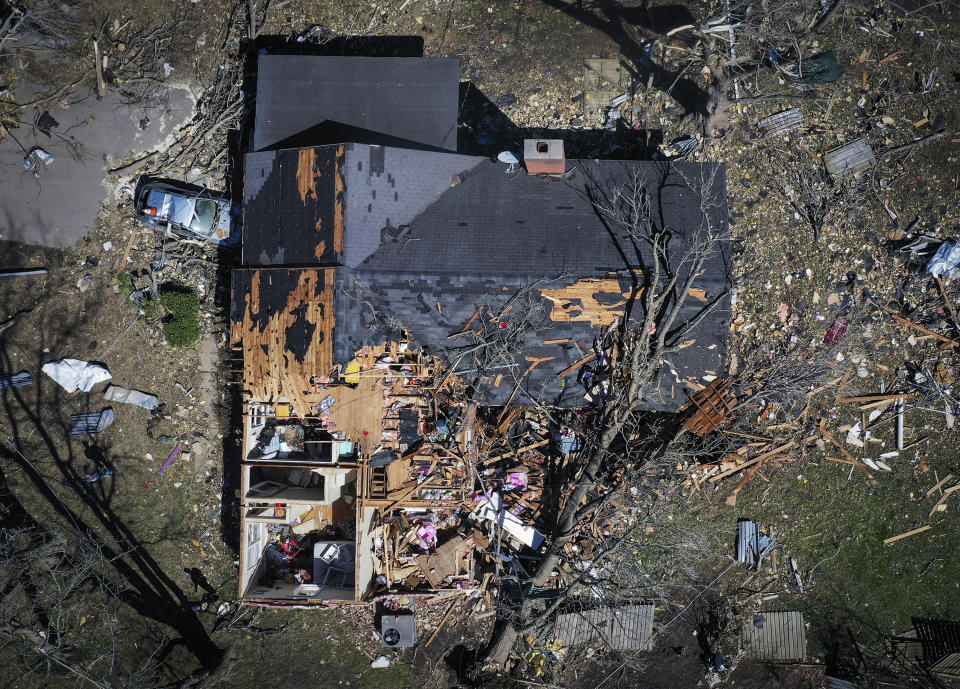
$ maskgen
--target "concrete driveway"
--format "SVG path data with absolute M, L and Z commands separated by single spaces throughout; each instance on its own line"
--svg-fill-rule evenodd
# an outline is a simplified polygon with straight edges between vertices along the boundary
M 112 200 L 120 179 L 106 179 L 106 172 L 114 162 L 123 160 L 132 153 L 147 152 L 170 142 L 176 130 L 192 117 L 193 99 L 185 88 L 171 87 L 165 106 L 148 109 L 124 104 L 109 94 L 99 102 L 92 90 L 81 89 L 47 110 L 29 107 L 23 112 L 23 123 L 0 143 L 0 239 L 50 247 L 65 247 L 73 244 L 92 230 L 94 221 L 104 201 Z M 24 169 L 24 157 L 33 147 L 39 147 L 56 158 L 49 166 L 37 164 L 33 173 Z M 33 100 L 41 90 L 35 85 L 20 85 L 15 96 L 19 103 Z

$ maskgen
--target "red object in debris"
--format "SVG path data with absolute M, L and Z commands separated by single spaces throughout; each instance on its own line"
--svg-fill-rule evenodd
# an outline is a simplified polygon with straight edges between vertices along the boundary
M 508 326 L 507 322 L 503 321 L 499 322 L 499 327 L 502 329 L 506 329 Z
M 154 216 L 158 215 L 157 214 L 157 209 L 154 207 L 149 207 L 144 209 L 143 213 L 147 215 Z
M 837 317 L 829 329 L 823 341 L 824 345 L 831 346 L 837 343 L 844 335 L 849 325 L 849 321 L 848 321 L 842 317 Z

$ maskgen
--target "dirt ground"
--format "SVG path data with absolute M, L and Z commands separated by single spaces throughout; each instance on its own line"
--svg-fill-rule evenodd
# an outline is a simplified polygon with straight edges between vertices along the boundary
M 909 283 L 912 272 L 886 249 L 917 218 L 913 231 L 950 239 L 960 226 L 956 125 L 960 120 L 960 63 L 947 44 L 960 34 L 955 15 L 940 23 L 938 40 L 918 21 L 894 22 L 891 13 L 855 4 L 821 41 L 836 51 L 847 75 L 800 99 L 752 102 L 733 111 L 730 132 L 701 146 L 696 158 L 726 161 L 735 261 L 737 311 L 732 324 L 730 368 L 743 372 L 779 362 L 825 367 L 824 380 L 839 381 L 850 371 L 845 394 L 874 394 L 896 383 L 896 371 L 910 361 L 937 371 L 942 385 L 954 384 L 956 351 L 892 322 L 876 305 L 935 299 L 936 287 Z M 120 287 L 119 270 L 135 273 L 154 261 L 161 241 L 131 220 L 129 203 L 109 201 L 78 245 L 58 250 L 0 242 L 0 267 L 43 266 L 48 275 L 0 279 L 0 321 L 26 310 L 14 327 L 2 333 L 2 372 L 33 371 L 35 386 L 5 393 L 0 432 L 34 450 L 31 459 L 59 497 L 102 532 L 146 553 L 168 580 L 162 587 L 166 604 L 187 610 L 200 597 L 185 569 L 199 567 L 224 602 L 236 598 L 237 558 L 233 505 L 238 488 L 229 463 L 231 394 L 225 342 L 225 256 L 210 255 L 169 275 L 202 291 L 203 340 L 192 348 L 172 349 L 164 343 L 159 324 L 140 316 Z M 852 660 L 848 634 L 882 649 L 881 637 L 908 628 L 911 616 L 960 617 L 960 500 L 933 515 L 923 494 L 946 474 L 959 475 L 956 433 L 938 412 L 909 408 L 905 419 L 915 445 L 871 478 L 826 458 L 840 452 L 811 445 L 790 462 L 765 468 L 727 505 L 732 486 L 725 483 L 674 502 L 672 520 L 708 532 L 716 545 L 716 570 L 727 566 L 737 518 L 754 518 L 770 531 L 778 543 L 779 567 L 752 574 L 735 567 L 720 582 L 742 617 L 756 610 L 800 609 L 806 615 L 811 662 L 845 668 Z M 593 128 L 602 126 L 582 105 L 583 58 L 616 56 L 620 48 L 602 23 L 581 22 L 552 0 L 338 3 L 305 0 L 274 5 L 262 34 L 291 36 L 319 23 L 341 33 L 410 35 L 422 38 L 424 56 L 459 56 L 462 72 L 517 128 Z M 426 650 L 386 653 L 393 661 L 386 671 L 369 668 L 380 652 L 370 609 L 349 608 L 344 611 L 259 612 L 254 623 L 216 630 L 213 614 L 197 618 L 213 643 L 238 657 L 228 686 L 259 687 L 268 676 L 272 683 L 362 687 L 452 687 L 463 662 L 488 634 L 490 618 L 449 625 Z M 820 243 L 785 199 L 782 159 L 802 149 L 813 160 L 840 144 L 865 136 L 877 153 L 930 133 L 922 123 L 943 113 L 948 133 L 908 155 L 881 158 L 874 183 L 870 169 L 849 180 L 827 217 Z M 166 407 L 160 414 L 115 403 L 116 422 L 96 440 L 114 474 L 87 495 L 73 483 L 89 464 L 83 445 L 65 434 L 68 415 L 103 408 L 102 390 L 67 395 L 38 372 L 43 363 L 67 356 L 106 364 L 116 384 L 157 395 Z M 207 82 L 223 57 L 240 50 L 233 5 L 214 1 L 128 4 L 115 0 L 103 9 L 113 16 L 165 19 L 176 14 L 187 50 L 170 53 L 177 76 Z M 696 686 L 707 670 L 688 620 L 663 632 L 655 651 L 611 677 L 603 686 Z M 677 103 L 658 92 L 640 91 L 628 116 L 634 124 L 660 130 L 665 141 L 695 131 L 696 125 Z M 748 433 L 801 439 L 810 429 L 780 408 L 746 409 L 734 424 Z M 806 421 L 823 419 L 843 443 L 840 428 L 861 418 L 856 405 L 836 403 L 837 383 L 813 397 Z M 736 635 L 724 646 L 734 686 L 805 686 L 741 662 Z M 62 519 L 52 501 L 39 497 L 28 470 L 5 468 L 9 485 L 40 522 Z M 759 143 L 756 120 L 786 106 L 800 107 L 809 129 Z M 563 686 L 593 686 L 620 662 L 607 656 L 559 664 Z M 876 428 L 877 443 L 849 452 L 873 458 L 893 447 L 893 424 Z M 847 336 L 834 348 L 822 344 L 827 329 L 842 312 L 853 322 Z M 883 539 L 929 522 L 931 531 L 886 547 Z M 221 158 L 209 176 L 221 188 L 229 188 L 229 168 Z M 188 674 L 196 659 L 177 647 L 173 664 Z M 915 72 L 923 78 L 936 74 L 932 91 L 914 94 Z M 784 563 L 795 557 L 804 583 L 802 594 Z M 437 622 L 449 603 L 425 607 L 426 617 Z M 784 88 L 767 72 L 757 77 L 768 91 Z M 130 264 L 119 265 L 131 233 L 135 235 Z M 181 451 L 164 474 L 159 470 L 178 446 Z M 880 202 L 896 209 L 896 223 Z M 46 447 L 41 427 L 52 435 Z

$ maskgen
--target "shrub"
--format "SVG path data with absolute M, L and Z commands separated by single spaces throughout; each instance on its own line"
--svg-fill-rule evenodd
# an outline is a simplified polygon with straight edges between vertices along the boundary
M 160 303 L 168 314 L 163 324 L 164 337 L 167 343 L 174 347 L 181 347 L 188 346 L 194 343 L 200 338 L 201 330 L 199 315 L 200 304 L 198 293 L 188 288 L 177 285 L 161 287 Z

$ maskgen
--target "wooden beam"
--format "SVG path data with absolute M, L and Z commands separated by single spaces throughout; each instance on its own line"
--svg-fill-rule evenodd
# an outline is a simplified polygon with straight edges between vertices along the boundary
M 484 465 L 528 451 L 542 446 L 550 442 L 550 439 L 548 438 L 526 446 L 521 447 L 516 450 L 491 457 L 485 459 L 482 463 Z
M 858 403 L 884 401 L 893 401 L 898 399 L 902 399 L 914 396 L 916 393 L 900 393 L 898 394 L 879 394 L 850 397 L 841 397 L 836 400 L 839 403 Z
M 893 315 L 894 320 L 926 334 L 934 337 L 952 346 L 960 346 L 960 341 L 952 339 L 909 320 L 900 315 L 897 311 L 885 306 L 883 308 Z
M 103 69 L 102 60 L 99 48 L 98 40 L 94 38 L 93 43 L 96 77 L 97 99 L 100 100 L 105 96 L 105 84 L 103 74 Z
M 931 529 L 932 525 L 926 525 L 887 539 L 883 541 L 884 545 L 888 545 L 898 541 L 926 531 Z
M 562 378 L 568 375 L 582 366 L 596 358 L 596 353 L 591 353 L 566 369 L 557 374 L 557 378 Z
M 763 461 L 792 447 L 795 445 L 795 441 L 789 441 L 787 443 L 762 454 L 735 467 L 714 476 L 709 479 L 711 483 L 715 483 L 720 480 L 741 470 Z
M 482 311 L 483 307 L 479 307 L 468 321 L 461 332 L 457 334 L 456 338 L 453 343 L 454 344 L 465 334 L 470 331 L 469 330 L 473 323 L 478 317 Z
M 452 613 L 454 608 L 459 604 L 460 600 L 454 600 L 449 607 L 435 630 L 424 646 L 427 647 L 432 643 Z
M 941 487 L 948 482 L 953 478 L 953 474 L 949 474 L 944 478 L 942 479 L 926 492 L 925 497 L 929 497 Z
M 405 500 L 417 490 L 422 485 L 419 483 L 415 483 L 414 485 L 404 490 L 398 497 L 394 498 L 392 502 L 383 508 L 382 512 L 385 513 L 389 511 Z M 438 462 L 434 460 L 431 465 L 426 474 L 427 480 L 431 476 L 436 468 Z
M 831 433 L 825 429 L 825 425 L 826 419 L 822 419 L 819 428 L 823 436 L 827 438 L 833 445 L 839 449 L 850 462 L 856 466 L 871 479 L 873 479 L 873 475 L 868 470 L 864 464 L 859 461 L 841 445 Z
M 939 507 L 949 498 L 951 494 L 960 489 L 960 482 L 944 491 L 942 496 L 940 498 L 934 505 L 930 511 L 928 516 L 932 517 Z

